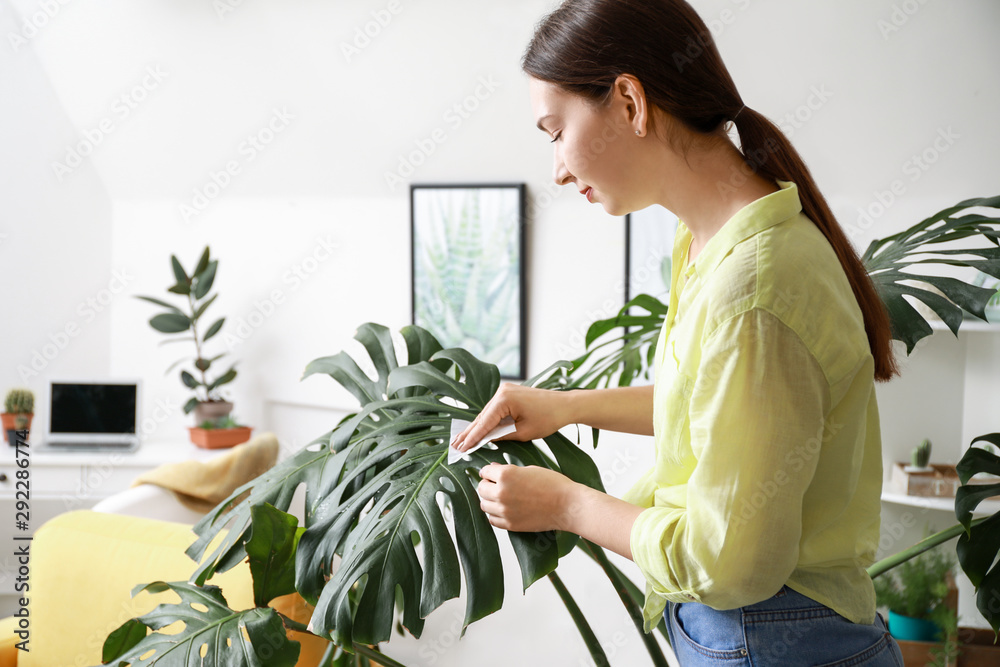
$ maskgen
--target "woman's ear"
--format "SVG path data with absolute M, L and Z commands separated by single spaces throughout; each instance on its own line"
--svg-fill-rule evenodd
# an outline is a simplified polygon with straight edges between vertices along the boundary
M 629 132 L 641 137 L 645 136 L 647 132 L 648 114 L 648 107 L 642 83 L 632 74 L 622 74 L 617 77 L 613 85 L 614 93 L 614 104 L 620 107 L 619 116 L 628 127 Z

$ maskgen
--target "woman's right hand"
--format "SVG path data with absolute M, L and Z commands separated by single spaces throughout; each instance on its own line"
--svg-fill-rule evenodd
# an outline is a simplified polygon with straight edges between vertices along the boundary
M 543 438 L 572 422 L 569 406 L 571 392 L 540 389 L 513 383 L 504 383 L 471 424 L 452 441 L 451 445 L 460 451 L 464 451 L 474 445 L 500 424 L 506 416 L 514 419 L 516 432 L 495 439 L 499 441 L 505 440 L 524 441 Z

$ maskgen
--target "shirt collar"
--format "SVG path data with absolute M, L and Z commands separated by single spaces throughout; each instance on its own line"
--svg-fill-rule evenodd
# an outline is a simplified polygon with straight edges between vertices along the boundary
M 790 218 L 802 211 L 802 207 L 795 183 L 776 179 L 779 190 L 758 199 L 737 211 L 705 245 L 698 257 L 684 269 L 687 275 L 695 272 L 701 275 L 710 275 L 735 245 L 766 229 Z M 690 230 L 679 220 L 678 236 L 685 256 L 692 238 Z

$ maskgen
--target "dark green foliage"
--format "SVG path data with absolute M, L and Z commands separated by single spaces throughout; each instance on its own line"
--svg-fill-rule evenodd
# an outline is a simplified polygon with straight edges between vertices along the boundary
M 285 628 L 276 612 L 269 608 L 258 608 L 237 612 L 231 609 L 217 586 L 200 587 L 186 582 L 155 582 L 136 587 L 132 596 L 142 591 L 158 593 L 170 590 L 181 597 L 180 604 L 160 604 L 153 610 L 137 619 L 129 620 L 110 635 L 103 646 L 103 657 L 106 666 L 163 667 L 292 667 L 298 658 L 300 645 L 287 639 Z M 146 628 L 158 630 L 179 621 L 185 626 L 176 634 L 146 633 Z
M 211 260 L 209 248 L 206 246 L 194 271 L 188 274 L 175 256 L 171 255 L 171 265 L 176 284 L 168 288 L 168 292 L 186 297 L 182 308 L 159 299 L 147 296 L 135 297 L 164 308 L 167 312 L 154 315 L 149 322 L 152 328 L 171 337 L 160 344 L 192 340 L 195 346 L 195 357 L 182 357 L 168 367 L 166 374 L 185 361 L 192 361 L 196 373 L 181 370 L 180 378 L 184 386 L 195 391 L 195 396 L 186 402 L 183 409 L 186 414 L 194 410 L 199 402 L 222 399 L 219 389 L 234 380 L 237 374 L 234 365 L 210 381 L 207 374 L 213 363 L 222 357 L 225 353 L 210 357 L 204 355 L 202 349 L 203 344 L 217 334 L 223 326 L 225 317 L 217 319 L 203 335 L 199 335 L 199 326 L 203 315 L 219 294 L 208 296 L 217 274 L 218 260 Z
M 929 614 L 943 603 L 948 591 L 946 576 L 954 567 L 955 559 L 951 554 L 938 547 L 905 562 L 892 571 L 874 579 L 878 605 L 887 607 L 896 613 L 917 618 L 927 618 Z

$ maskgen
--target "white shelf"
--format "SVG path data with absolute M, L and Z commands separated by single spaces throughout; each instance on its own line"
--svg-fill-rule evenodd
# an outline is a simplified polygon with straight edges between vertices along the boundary
M 949 512 L 954 516 L 954 498 L 944 498 L 915 496 L 889 491 L 883 491 L 881 497 L 883 502 Z M 974 512 L 974 516 L 985 516 L 994 514 L 1000 510 L 1000 500 L 987 500 L 980 503 Z
M 959 334 L 968 332 L 1000 333 L 1000 323 L 992 323 L 975 320 L 966 320 L 961 323 L 959 330 Z M 933 331 L 941 331 L 950 332 L 951 331 L 945 322 L 940 320 L 931 320 L 929 323 Z

